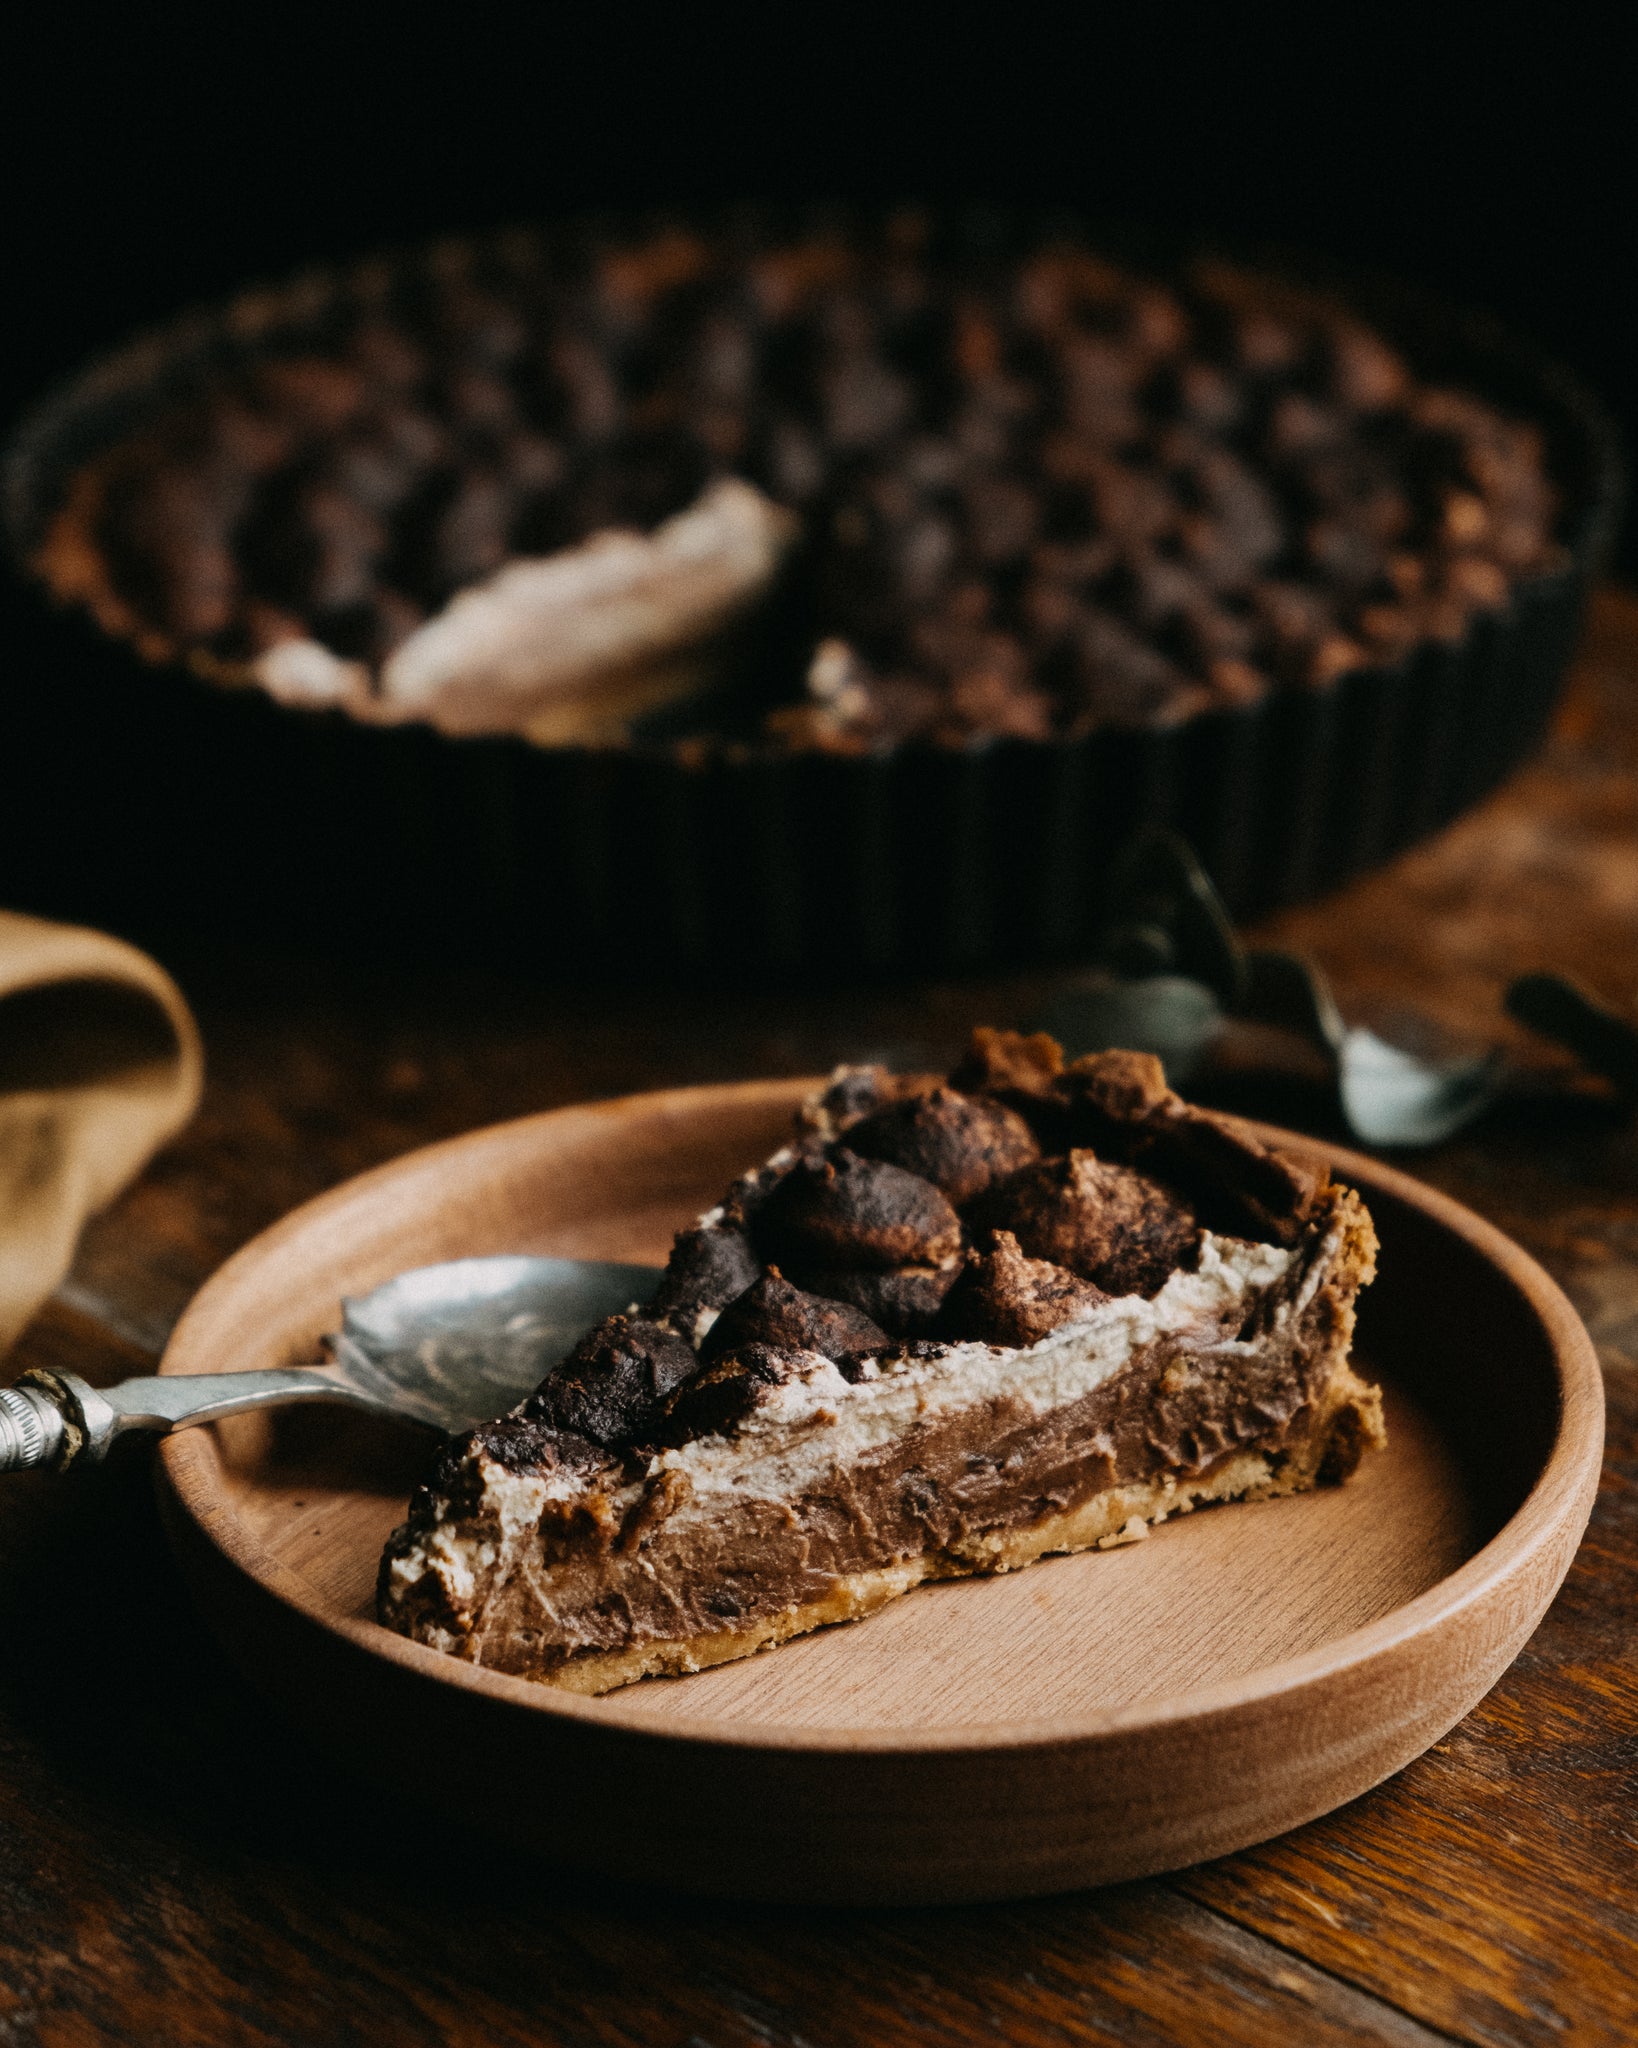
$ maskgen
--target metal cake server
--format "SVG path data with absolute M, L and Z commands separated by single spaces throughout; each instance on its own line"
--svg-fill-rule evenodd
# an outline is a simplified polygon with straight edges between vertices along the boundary
M 116 1438 L 134 1429 L 160 1433 L 250 1410 L 301 1402 L 338 1403 L 448 1432 L 497 1416 L 521 1400 L 592 1324 L 649 1299 L 660 1276 L 656 1267 L 518 1255 L 469 1259 L 407 1271 L 362 1298 L 342 1300 L 342 1328 L 328 1339 L 329 1364 L 196 1376 L 138 1377 L 99 1390 L 72 1373 L 34 1370 L 0 1393 L 0 1471 L 100 1462 Z

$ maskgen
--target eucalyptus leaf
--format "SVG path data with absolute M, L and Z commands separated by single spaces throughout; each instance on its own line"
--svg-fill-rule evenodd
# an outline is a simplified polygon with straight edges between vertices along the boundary
M 1276 1028 L 1314 1045 L 1335 1074 L 1340 1109 L 1352 1130 L 1367 1143 L 1388 1146 L 1435 1145 L 1481 1113 L 1498 1091 L 1502 1068 L 1498 1053 L 1442 1057 L 1409 1051 L 1366 1030 L 1347 1028 L 1322 968 L 1301 954 L 1271 949 L 1245 952 L 1207 872 L 1184 840 L 1171 832 L 1148 830 L 1132 841 L 1112 866 L 1092 970 L 1062 985 L 1030 1024 L 1058 1039 L 1070 1057 L 1118 1047 L 1151 1052 L 1161 1059 L 1169 1082 L 1180 1087 L 1190 1080 L 1231 1017 Z M 1638 1032 L 1630 1034 L 1630 1085 L 1638 1092 Z M 1577 1018 L 1594 1005 L 1573 990 L 1580 1006 Z M 1566 1013 L 1566 1001 L 1557 997 L 1555 1015 Z M 1601 1070 L 1623 1054 L 1618 1044 Z M 1607 1029 L 1599 1043 L 1614 1044 Z
M 1206 871 L 1186 841 L 1173 832 L 1153 829 L 1140 833 L 1114 862 L 1107 884 L 1105 922 L 1094 947 L 1100 961 L 1125 977 L 1175 975 L 1204 984 L 1226 1006 L 1234 1006 L 1245 992 L 1245 960 L 1228 914 Z
M 1350 1128 L 1367 1143 L 1385 1146 L 1424 1146 L 1437 1144 L 1477 1117 L 1493 1099 L 1499 1083 L 1502 1062 L 1494 1051 L 1450 1060 L 1427 1060 L 1386 1042 L 1367 1029 L 1355 1027 L 1344 1032 L 1338 1058 L 1339 1093 Z
M 1060 1042 L 1069 1057 L 1118 1047 L 1154 1053 L 1162 1062 L 1169 1082 L 1175 1085 L 1188 1079 L 1223 1026 L 1224 1008 L 1214 991 L 1199 981 L 1175 974 L 1150 975 L 1135 981 L 1096 971 L 1063 988 L 1030 1023 L 1032 1028 L 1046 1031 Z

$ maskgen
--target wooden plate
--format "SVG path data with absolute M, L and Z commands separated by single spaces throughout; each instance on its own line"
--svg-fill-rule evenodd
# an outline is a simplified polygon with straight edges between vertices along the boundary
M 1526 1254 L 1473 1214 L 1401 1174 L 1351 1153 L 1331 1152 L 1336 1171 L 1365 1192 L 1382 1236 L 1381 1274 L 1361 1314 L 1360 1355 L 1388 1385 L 1391 1446 L 1344 1488 L 1171 1522 L 1138 1545 L 916 1591 L 865 1623 L 824 1632 L 739 1664 L 589 1700 L 486 1671 L 396 1637 L 371 1619 L 376 1558 L 426 1454 L 424 1438 L 341 1411 L 297 1410 L 182 1432 L 162 1445 L 170 1524 L 204 1612 L 240 1665 L 324 1744 L 379 1779 L 581 1867 L 739 1897 L 835 1902 L 992 1899 L 1133 1877 L 1221 1855 L 1331 1810 L 1406 1765 L 1471 1709 L 1528 1639 L 1565 1574 L 1589 1514 L 1600 1467 L 1603 1392 L 1591 1344 L 1565 1297 Z M 411 1265 L 507 1249 L 658 1262 L 675 1230 L 781 1139 L 809 1082 L 785 1081 L 654 1094 L 529 1118 L 416 1153 L 308 1204 L 240 1252 L 205 1287 L 174 1334 L 164 1372 L 222 1371 L 310 1358 L 339 1303 Z

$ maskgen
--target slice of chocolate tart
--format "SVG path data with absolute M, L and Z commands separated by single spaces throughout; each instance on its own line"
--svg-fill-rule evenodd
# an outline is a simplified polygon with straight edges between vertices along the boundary
M 803 1111 L 797 1136 L 677 1239 L 658 1292 L 645 1309 L 599 1324 L 514 1412 L 450 1441 L 381 1560 L 379 1615 L 395 1631 L 478 1663 L 588 1693 L 732 1660 L 820 1626 L 860 1618 L 927 1579 L 1012 1570 L 1045 1555 L 1129 1542 L 1175 1512 L 1344 1480 L 1384 1436 L 1379 1393 L 1349 1366 L 1356 1294 L 1374 1273 L 1375 1233 L 1360 1197 L 1265 1144 L 1236 1120 L 1184 1104 L 1150 1056 L 1116 1051 L 1065 1064 L 1051 1039 L 982 1030 L 949 1080 L 847 1068 Z

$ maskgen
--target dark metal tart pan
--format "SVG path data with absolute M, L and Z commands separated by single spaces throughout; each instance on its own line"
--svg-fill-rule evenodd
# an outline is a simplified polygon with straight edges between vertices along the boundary
M 758 741 L 689 748 L 650 738 L 619 749 L 539 749 L 515 738 L 446 738 L 426 726 L 364 727 L 337 713 L 288 712 L 256 688 L 223 688 L 177 666 L 145 667 L 79 615 L 52 612 L 16 580 L 6 594 L 11 661 L 0 683 L 0 893 L 7 902 L 159 936 L 174 932 L 376 954 L 422 953 L 556 975 L 595 969 L 647 975 L 941 972 L 1073 959 L 1092 936 L 1109 859 L 1140 826 L 1173 826 L 1190 840 L 1238 917 L 1327 890 L 1435 831 L 1497 785 L 1542 739 L 1578 628 L 1588 587 L 1607 555 L 1622 496 L 1621 464 L 1609 421 L 1569 375 L 1491 325 L 1355 281 L 1347 298 L 1425 376 L 1457 383 L 1540 427 L 1560 502 L 1561 566 L 1516 585 L 1507 611 L 1482 616 L 1457 645 L 1425 644 L 1396 665 L 1352 671 L 1325 689 L 1275 692 L 1249 709 L 1209 712 L 1167 731 L 1101 729 L 1074 741 L 988 740 L 957 749 L 912 743 L 865 757 L 791 751 Z M 184 320 L 111 356 L 39 406 L 14 437 L 5 476 L 14 557 L 26 564 L 77 468 L 207 366 L 302 334 L 346 281 L 338 272 Z

